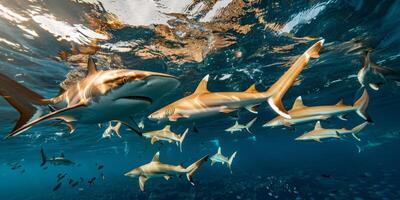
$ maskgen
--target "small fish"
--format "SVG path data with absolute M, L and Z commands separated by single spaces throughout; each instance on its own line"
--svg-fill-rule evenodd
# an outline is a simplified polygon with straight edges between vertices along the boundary
M 23 166 L 19 164 L 14 166 L 10 169 L 14 170 L 18 169 L 22 167 Z
M 321 174 L 322 177 L 326 178 L 330 178 L 332 176 L 328 174 Z
M 96 177 L 92 177 L 88 182 L 90 186 L 91 185 L 95 183 L 94 182 L 96 179 Z
M 61 181 L 63 178 L 66 178 L 64 177 L 68 174 L 66 173 L 65 173 L 61 175 L 61 173 L 59 174 L 58 174 L 57 178 L 58 176 L 57 182 Z
M 59 182 L 53 189 L 53 191 L 56 191 L 61 187 L 62 183 L 63 182 Z
M 104 168 L 104 165 L 99 165 L 97 169 L 100 170 Z
M 78 185 L 79 183 L 80 182 L 76 181 L 70 186 L 74 187 Z

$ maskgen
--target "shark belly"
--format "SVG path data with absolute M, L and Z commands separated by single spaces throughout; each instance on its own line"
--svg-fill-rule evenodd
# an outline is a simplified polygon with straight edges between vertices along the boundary
M 142 111 L 147 108 L 150 104 L 148 102 L 137 100 L 118 100 L 114 102 L 106 102 L 92 103 L 88 106 L 82 107 L 63 113 L 63 116 L 71 117 L 74 121 L 78 121 L 81 123 L 102 123 L 107 122 L 113 120 L 123 120 L 129 117 L 129 115 L 137 113 Z

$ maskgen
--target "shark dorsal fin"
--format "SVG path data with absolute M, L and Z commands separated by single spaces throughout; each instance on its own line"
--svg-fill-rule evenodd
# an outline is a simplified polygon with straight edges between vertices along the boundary
M 314 129 L 315 130 L 323 129 L 322 128 L 319 120 L 318 122 L 316 122 Z
M 163 130 L 168 131 L 170 131 L 171 126 L 170 125 L 166 125 Z
M 60 154 L 60 157 L 64 158 L 65 156 L 63 152 Z
M 253 93 L 254 93 L 258 92 L 256 88 L 256 86 L 257 85 L 253 84 L 244 92 Z
M 207 93 L 209 92 L 207 88 L 208 81 L 209 79 L 209 75 L 206 75 L 200 82 L 196 89 L 194 93 L 196 94 Z
M 158 152 L 153 156 L 152 161 L 153 162 L 160 162 L 159 158 L 159 154 L 161 153 Z
M 336 105 L 344 105 L 343 99 L 340 99 Z
M 93 58 L 90 56 L 89 55 L 87 66 L 88 71 L 88 75 L 91 75 L 97 73 L 97 67 L 95 63 Z
M 302 108 L 306 106 L 303 104 L 303 102 L 302 97 L 300 96 L 298 96 L 295 101 L 292 107 L 292 109 Z
M 371 65 L 369 64 L 371 64 L 370 57 L 371 50 L 367 50 L 364 54 L 362 62 L 363 66 L 363 68 L 370 68 Z
M 221 147 L 219 147 L 217 153 L 217 154 L 221 154 Z

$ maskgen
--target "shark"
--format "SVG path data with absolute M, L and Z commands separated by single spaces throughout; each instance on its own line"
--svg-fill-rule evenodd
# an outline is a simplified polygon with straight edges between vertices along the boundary
M 160 162 L 160 154 L 158 151 L 153 157 L 153 159 L 148 163 L 139 167 L 135 168 L 128 172 L 123 175 L 130 177 L 139 177 L 139 186 L 141 191 L 144 191 L 144 187 L 147 180 L 151 178 L 159 177 L 163 177 L 167 180 L 177 176 L 185 175 L 190 183 L 194 185 L 192 178 L 193 175 L 203 163 L 207 161 L 209 156 L 207 155 L 198 160 L 186 168 L 182 165 L 173 165 L 167 164 Z
M 67 166 L 69 165 L 73 165 L 76 163 L 66 158 L 65 157 L 63 153 L 61 153 L 61 155 L 57 157 L 58 156 L 50 157 L 52 158 L 47 158 L 47 156 L 46 156 L 43 148 L 41 148 L 41 152 L 40 150 L 42 162 L 40 166 L 44 166 L 47 162 L 57 166 L 59 165 L 63 165 Z
M 367 141 L 367 144 L 363 145 L 356 145 L 358 152 L 358 153 L 362 153 L 360 152 L 365 151 L 373 148 L 378 147 L 384 144 L 380 142 L 375 142 Z
M 244 108 L 253 113 L 257 113 L 257 106 L 266 101 L 268 102 L 272 109 L 280 115 L 286 118 L 291 118 L 282 103 L 282 98 L 295 82 L 301 72 L 309 62 L 311 58 L 318 58 L 320 50 L 324 44 L 324 40 L 320 40 L 310 47 L 301 55 L 297 59 L 285 73 L 265 92 L 259 92 L 256 88 L 255 84 L 251 85 L 248 89 L 242 92 L 212 92 L 208 90 L 209 75 L 207 75 L 201 80 L 196 89 L 191 95 L 182 98 L 154 112 L 147 117 L 152 120 L 163 122 L 194 121 L 198 119 L 202 119 L 222 113 L 231 113 L 240 109 Z
M 224 130 L 227 132 L 230 132 L 231 134 L 235 132 L 239 132 L 245 130 L 250 133 L 251 133 L 250 129 L 251 127 L 257 119 L 258 118 L 255 118 L 253 119 L 246 124 L 245 125 L 243 124 L 239 124 L 237 120 L 234 125 Z
M 71 134 L 75 129 L 74 123 L 77 122 L 85 124 L 96 124 L 116 120 L 120 121 L 138 134 L 142 134 L 134 128 L 128 120 L 133 115 L 147 108 L 163 96 L 178 87 L 180 83 L 177 78 L 171 75 L 155 72 L 125 69 L 105 70 L 98 70 L 93 57 L 89 56 L 87 67 L 88 71 L 87 76 L 78 81 L 66 90 L 60 90 L 60 94 L 52 98 L 47 99 L 27 88 L 23 85 L 0 73 L 0 95 L 19 112 L 20 117 L 12 131 L 5 138 L 16 136 L 22 133 L 33 126 L 42 122 L 53 120 L 61 121 L 69 127 Z M 46 109 L 51 111 L 45 115 Z
M 120 131 L 120 129 L 122 125 L 122 123 L 118 121 L 117 122 L 113 127 L 112 122 L 113 121 L 109 121 L 109 126 L 107 127 L 103 133 L 101 138 L 103 139 L 106 138 L 111 138 L 111 135 L 112 137 L 114 133 L 120 138 L 121 138 Z
M 314 140 L 320 142 L 321 142 L 321 139 L 332 138 L 341 138 L 342 135 L 348 134 L 352 134 L 354 138 L 360 141 L 360 138 L 356 135 L 369 124 L 367 123 L 369 122 L 364 122 L 350 130 L 346 129 L 347 128 L 335 129 L 326 129 L 321 126 L 320 121 L 318 121 L 315 125 L 314 129 L 313 130 L 302 135 L 296 138 L 295 140 Z
M 362 67 L 363 66 L 360 70 L 357 75 L 358 80 L 362 87 L 365 87 L 365 85 L 369 86 L 371 89 L 375 90 L 379 90 L 381 86 L 389 82 L 395 82 L 397 86 L 400 86 L 400 72 L 399 70 L 395 70 L 387 67 L 381 66 L 373 62 L 372 62 L 370 57 L 371 51 L 369 50 L 364 53 L 363 63 Z
M 221 163 L 223 166 L 226 162 L 231 173 L 232 173 L 231 166 L 234 158 L 236 157 L 237 151 L 234 152 L 229 158 L 222 155 L 221 151 L 221 147 L 219 147 L 216 154 L 214 155 L 210 158 L 211 162 L 211 166 L 215 164 L 216 163 Z
M 166 141 L 170 143 L 175 142 L 180 148 L 181 153 L 182 151 L 182 144 L 189 130 L 188 127 L 181 136 L 171 131 L 171 127 L 170 125 L 166 125 L 163 129 L 159 130 L 152 131 L 143 133 L 143 137 L 151 139 L 151 144 L 153 144 L 158 141 Z
M 372 122 L 372 120 L 368 114 L 367 109 L 369 101 L 369 96 L 367 90 L 364 90 L 362 96 L 352 105 L 345 105 L 342 99 L 334 105 L 310 106 L 304 105 L 301 95 L 296 99 L 292 107 L 288 112 L 292 117 L 291 119 L 286 119 L 280 116 L 278 116 L 264 124 L 263 127 L 274 127 L 285 126 L 289 127 L 296 124 L 302 123 L 319 120 L 325 120 L 334 116 L 338 116 L 341 120 L 347 120 L 344 116 L 350 112 L 356 112 L 360 117 L 369 122 Z

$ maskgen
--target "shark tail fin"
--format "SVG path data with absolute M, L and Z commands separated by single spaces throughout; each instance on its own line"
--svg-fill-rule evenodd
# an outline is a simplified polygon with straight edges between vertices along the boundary
M 312 46 L 308 49 L 307 50 L 305 53 L 307 55 L 311 57 L 312 58 L 319 58 L 319 53 L 325 41 L 324 39 L 323 39 L 319 41 Z
M 188 127 L 180 137 L 179 146 L 180 146 L 180 150 L 182 153 L 182 144 L 189 130 Z
M 245 129 L 250 133 L 251 133 L 250 129 L 254 123 L 257 119 L 257 117 L 255 117 L 255 118 L 251 120 L 251 121 L 246 124 Z
M 230 157 L 228 160 L 228 164 L 227 162 L 229 168 L 232 174 L 231 166 L 233 161 L 233 160 L 236 156 L 237 152 L 235 151 Z
M 365 122 L 353 128 L 351 131 L 354 138 L 360 141 L 360 138 L 358 137 L 358 133 L 362 130 L 370 123 L 367 122 Z
M 40 152 L 41 154 L 41 156 L 42 162 L 40 166 L 44 166 L 46 163 L 47 159 L 45 154 L 44 151 L 43 147 L 42 147 Z
M 120 132 L 120 128 L 122 124 L 120 121 L 117 121 L 116 125 L 114 126 L 113 127 L 111 120 L 110 122 L 110 126 L 111 130 L 115 132 L 117 136 L 121 138 Z
M 324 38 L 313 45 L 304 52 L 286 72 L 264 93 L 267 97 L 267 101 L 271 108 L 278 114 L 287 119 L 291 119 L 292 118 L 284 106 L 282 100 L 283 97 L 286 93 L 293 85 L 301 72 L 308 63 L 311 58 L 319 58 L 319 52 L 323 46 L 324 42 Z
M 17 130 L 21 127 L 26 124 L 30 121 L 35 119 L 41 117 L 42 111 L 39 106 L 45 105 L 49 105 L 50 101 L 43 98 L 42 96 L 27 88 L 21 84 L 13 80 L 2 74 L 0 74 L 0 95 L 11 105 L 20 113 L 20 117 L 12 131 L 10 135 L 16 134 Z M 18 132 L 24 131 L 23 129 Z
M 207 161 L 209 157 L 208 155 L 207 155 L 203 157 L 191 165 L 186 168 L 187 172 L 187 178 L 189 182 L 193 185 L 194 185 L 192 178 L 193 175 L 201 165 Z
M 369 122 L 372 122 L 372 120 L 370 116 L 368 115 L 367 110 L 369 101 L 369 97 L 368 93 L 366 89 L 365 88 L 362 95 L 354 104 L 354 106 L 358 115 L 364 119 Z

